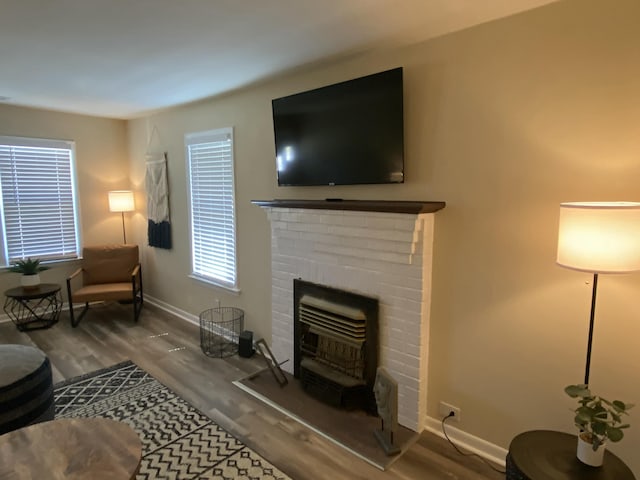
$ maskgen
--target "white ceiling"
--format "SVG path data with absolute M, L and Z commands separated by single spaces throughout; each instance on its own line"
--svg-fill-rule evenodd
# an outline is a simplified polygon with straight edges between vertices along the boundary
M 160 109 L 208 97 L 249 84 L 299 66 L 386 45 L 410 44 L 549 3 L 555 0 L 0 0 L 0 102 L 18 105 L 118 118 L 130 118 Z

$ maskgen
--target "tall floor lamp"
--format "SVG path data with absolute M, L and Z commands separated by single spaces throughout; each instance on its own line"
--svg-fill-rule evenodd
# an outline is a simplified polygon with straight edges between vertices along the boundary
M 110 212 L 120 212 L 122 216 L 123 240 L 126 245 L 126 234 L 124 216 L 124 212 L 133 211 L 135 207 L 134 202 L 134 196 L 132 191 L 126 190 L 121 190 L 117 191 L 108 191 L 109 207 Z
M 557 263 L 561 266 L 580 271 L 593 273 L 592 295 L 587 350 L 584 384 L 588 386 L 591 358 L 598 277 L 599 273 L 626 273 L 640 270 L 640 203 L 622 202 L 574 202 L 560 204 L 559 231 L 558 238 Z

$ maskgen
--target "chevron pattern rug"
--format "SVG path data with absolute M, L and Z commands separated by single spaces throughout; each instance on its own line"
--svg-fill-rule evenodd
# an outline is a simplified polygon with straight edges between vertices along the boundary
M 177 479 L 230 480 L 234 479 L 261 480 L 291 480 L 288 476 L 240 442 L 179 396 L 132 362 L 128 361 L 111 367 L 55 384 L 56 418 L 88 417 L 103 417 L 127 423 L 139 434 L 143 447 L 143 456 L 137 480 L 166 479 Z

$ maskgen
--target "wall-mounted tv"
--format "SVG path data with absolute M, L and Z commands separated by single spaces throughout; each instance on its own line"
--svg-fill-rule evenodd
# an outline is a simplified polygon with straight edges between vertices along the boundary
M 278 186 L 339 185 L 404 183 L 403 108 L 403 90 L 402 67 L 391 70 L 272 100 Z

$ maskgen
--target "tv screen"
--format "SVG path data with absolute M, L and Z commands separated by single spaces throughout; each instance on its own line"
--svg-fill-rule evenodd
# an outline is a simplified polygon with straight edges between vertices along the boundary
M 278 186 L 337 185 L 402 183 L 404 178 L 403 115 L 403 94 L 402 67 L 285 97 L 272 100 Z

